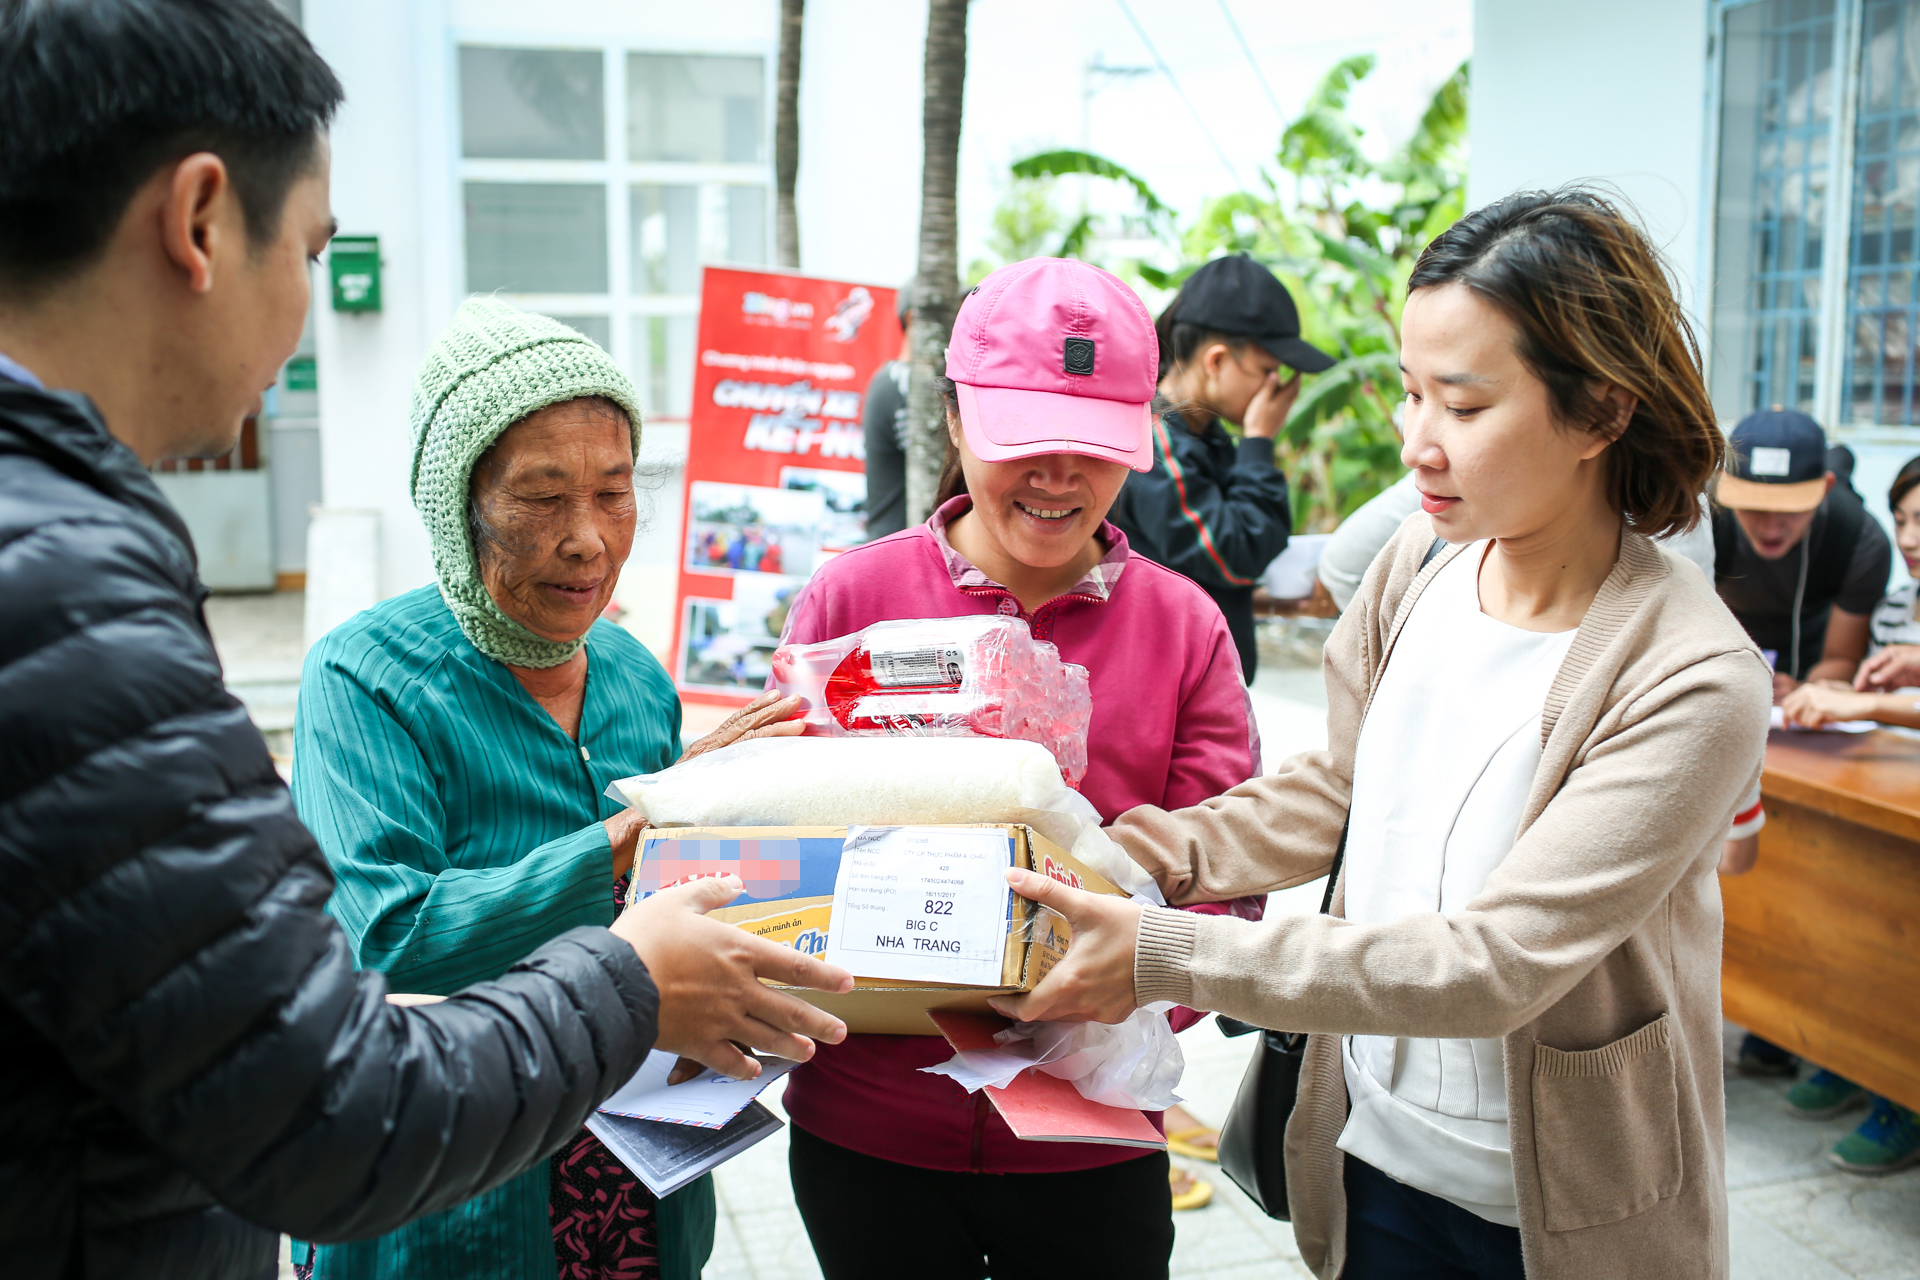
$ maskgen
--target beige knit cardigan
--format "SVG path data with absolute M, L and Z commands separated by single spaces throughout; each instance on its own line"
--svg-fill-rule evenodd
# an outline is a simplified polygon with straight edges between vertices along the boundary
M 1149 908 L 1139 925 L 1135 980 L 1138 1002 L 1168 1000 L 1275 1028 L 1312 1032 L 1286 1148 L 1289 1193 L 1301 1255 L 1324 1280 L 1340 1276 L 1346 1252 L 1343 1156 L 1334 1146 L 1349 1112 L 1337 1037 L 1350 1034 L 1443 1038 L 1503 1038 L 1511 1146 L 1526 1272 L 1536 1280 L 1723 1279 L 1728 1273 L 1720 1000 L 1721 904 L 1715 866 L 1731 818 L 1760 772 L 1772 692 L 1765 662 L 1698 572 L 1629 531 L 1551 686 L 1543 713 L 1543 751 L 1514 847 L 1466 910 L 1361 926 L 1340 919 L 1345 886 L 1336 886 L 1332 915 L 1245 920 Z M 1122 815 L 1112 833 L 1178 905 L 1282 889 L 1326 874 L 1347 816 L 1356 743 L 1368 704 L 1414 601 L 1456 548 L 1420 568 L 1435 535 L 1427 516 L 1415 512 L 1373 565 L 1325 648 L 1329 744 L 1197 807 L 1170 813 L 1146 806 Z

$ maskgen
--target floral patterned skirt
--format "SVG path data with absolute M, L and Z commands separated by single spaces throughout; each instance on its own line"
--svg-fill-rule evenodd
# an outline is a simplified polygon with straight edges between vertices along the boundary
M 661 1280 L 657 1236 L 657 1199 L 589 1132 L 583 1129 L 575 1139 L 551 1158 L 549 1213 L 558 1280 Z M 312 1280 L 316 1255 L 311 1245 L 296 1245 L 293 1271 L 298 1280 Z
M 659 1280 L 660 1272 L 657 1238 L 657 1200 L 651 1192 L 588 1131 L 584 1131 L 552 1158 L 550 1177 L 550 1215 L 559 1280 Z

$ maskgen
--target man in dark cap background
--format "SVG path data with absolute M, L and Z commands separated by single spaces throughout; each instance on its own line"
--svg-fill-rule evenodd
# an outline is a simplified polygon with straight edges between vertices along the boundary
M 907 282 L 898 292 L 898 313 L 902 337 L 898 355 L 875 371 L 866 389 L 863 414 L 866 489 L 865 520 L 868 541 L 902 531 L 906 526 L 906 410 L 911 360 L 912 282 Z
M 1849 684 L 1869 645 L 1869 615 L 1886 590 L 1891 562 L 1891 542 L 1849 485 L 1836 483 L 1821 427 L 1807 415 L 1775 406 L 1748 416 L 1733 431 L 1728 465 L 1714 489 L 1715 584 L 1720 595 L 1760 648 L 1774 656 L 1776 699 L 1804 681 L 1830 680 Z
M 1290 293 L 1270 271 L 1243 254 L 1211 260 L 1193 273 L 1156 323 L 1160 346 L 1160 400 L 1155 406 L 1153 469 L 1130 476 L 1109 516 L 1127 537 L 1132 550 L 1194 579 L 1219 604 L 1235 641 L 1246 682 L 1251 683 L 1257 666 L 1252 593 L 1262 574 L 1286 546 L 1291 524 L 1286 477 L 1273 465 L 1274 444 L 1299 393 L 1301 374 L 1322 372 L 1336 361 L 1301 339 L 1299 314 Z M 1240 426 L 1237 442 L 1221 420 Z M 1283 365 L 1295 372 L 1283 382 L 1278 375 Z
M 1886 590 L 1891 563 L 1891 542 L 1849 484 L 1836 483 L 1822 428 L 1809 416 L 1777 406 L 1749 415 L 1732 431 L 1728 461 L 1714 488 L 1715 585 L 1722 599 L 1773 664 L 1776 703 L 1804 681 L 1831 681 L 1848 687 L 1869 646 L 1869 617 Z M 1793 1076 L 1798 1068 L 1792 1053 L 1750 1033 L 1739 1048 L 1739 1069 L 1751 1075 Z M 1757 836 L 1749 834 L 1731 839 L 1721 869 L 1736 874 L 1752 864 Z

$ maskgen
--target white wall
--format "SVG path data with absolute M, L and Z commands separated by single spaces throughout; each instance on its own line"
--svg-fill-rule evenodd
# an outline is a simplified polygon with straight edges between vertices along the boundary
M 433 579 L 427 536 L 407 493 L 411 450 L 407 408 L 416 367 L 446 309 L 427 293 L 428 280 L 444 278 L 449 250 L 446 231 L 431 231 L 422 223 L 436 184 L 425 179 L 446 165 L 432 150 L 439 112 L 423 113 L 423 98 L 445 85 L 444 56 L 437 56 L 442 6 L 435 0 L 396 5 L 388 0 L 312 0 L 304 6 L 308 35 L 342 80 L 348 96 L 332 131 L 332 201 L 342 232 L 379 235 L 383 257 L 383 310 L 376 313 L 335 313 L 323 298 L 315 323 L 323 503 L 328 508 L 378 511 L 378 594 L 388 597 Z M 336 567 L 309 562 L 310 583 L 338 580 Z M 337 623 L 336 610 L 321 606 L 315 618 Z M 316 276 L 316 288 L 331 288 L 324 271 Z M 335 542 L 309 548 L 322 557 Z
M 308 35 L 342 80 L 348 97 L 333 130 L 333 204 L 344 234 L 379 234 L 384 258 L 382 312 L 341 315 L 322 302 L 315 335 L 319 371 L 323 505 L 330 510 L 378 512 L 377 595 L 387 597 L 433 580 L 430 544 L 407 490 L 412 445 L 407 410 L 416 366 L 460 301 L 463 272 L 458 218 L 457 101 L 452 48 L 461 34 L 550 42 L 575 36 L 588 44 L 619 38 L 666 50 L 760 46 L 771 58 L 778 7 L 764 0 L 713 0 L 697 6 L 638 5 L 612 0 L 552 0 L 537 6 L 506 0 L 307 0 L 304 17 Z M 357 597 L 309 614 L 330 626 L 359 604 Z M 310 584 L 364 577 L 310 564 Z M 310 551 L 365 545 L 331 538 Z
M 926 5 L 902 0 L 811 0 L 806 9 L 800 97 L 800 165 L 796 188 L 802 269 L 809 274 L 895 287 L 911 278 L 917 261 L 922 149 L 922 84 Z
M 1551 186 L 1579 179 L 1602 179 L 1614 185 L 1633 203 L 1681 277 L 1684 303 L 1699 317 L 1701 215 L 1703 211 L 1708 67 L 1707 0 L 1474 0 L 1469 205 L 1474 208 L 1516 190 Z

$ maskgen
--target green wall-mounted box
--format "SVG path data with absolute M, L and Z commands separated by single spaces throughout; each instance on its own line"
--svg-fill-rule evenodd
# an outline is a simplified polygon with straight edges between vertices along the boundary
M 378 236 L 335 236 L 330 244 L 329 258 L 332 286 L 332 307 L 337 312 L 376 312 L 381 310 L 381 263 Z
M 311 392 L 317 390 L 317 363 L 314 355 L 296 354 L 285 364 L 281 385 L 289 392 Z

